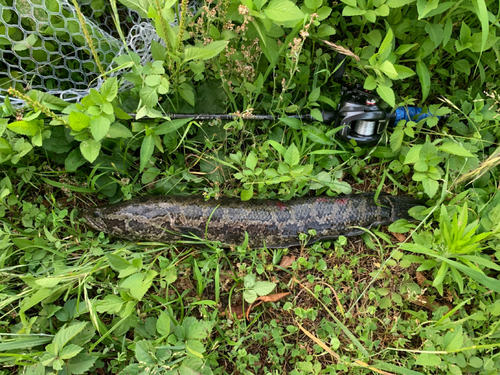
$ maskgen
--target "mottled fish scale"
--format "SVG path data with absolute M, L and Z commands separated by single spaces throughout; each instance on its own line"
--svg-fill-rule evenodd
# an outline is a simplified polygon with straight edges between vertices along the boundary
M 143 197 L 113 205 L 85 210 L 84 216 L 91 227 L 113 236 L 133 240 L 145 240 L 172 243 L 186 236 L 193 235 L 213 241 L 219 241 L 228 246 L 242 244 L 246 231 L 249 236 L 249 246 L 254 247 L 265 246 L 272 247 L 287 247 L 299 244 L 298 235 L 312 229 L 316 230 L 317 234 L 310 242 L 325 239 L 334 239 L 341 235 L 357 235 L 363 232 L 362 228 L 370 228 L 375 225 L 388 224 L 400 218 L 409 218 L 408 209 L 421 203 L 411 197 L 382 195 L 379 199 L 379 205 L 375 204 L 373 193 L 339 197 L 304 197 L 282 202 L 277 200 L 252 200 L 244 202 L 238 199 L 229 198 L 205 201 L 202 197 L 165 196 Z

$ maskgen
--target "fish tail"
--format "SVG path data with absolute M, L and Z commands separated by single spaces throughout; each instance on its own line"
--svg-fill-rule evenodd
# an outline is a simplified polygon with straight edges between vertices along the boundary
M 415 220 L 409 215 L 408 211 L 413 207 L 421 205 L 424 205 L 424 202 L 418 199 L 408 196 L 391 196 L 387 197 L 390 201 L 392 209 L 392 221 L 395 221 L 399 219 L 405 219 L 411 221 Z

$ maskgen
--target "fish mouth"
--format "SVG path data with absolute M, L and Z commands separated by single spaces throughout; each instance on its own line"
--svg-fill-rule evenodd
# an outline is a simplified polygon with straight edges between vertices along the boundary
M 89 226 L 93 229 L 98 230 L 96 231 L 106 232 L 107 227 L 102 218 L 102 214 L 100 209 L 98 208 L 90 208 L 83 211 L 82 216 L 86 221 L 88 226 Z

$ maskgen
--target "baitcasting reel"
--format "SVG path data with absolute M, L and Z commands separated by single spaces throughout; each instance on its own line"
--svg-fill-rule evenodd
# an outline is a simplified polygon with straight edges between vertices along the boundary
M 417 107 L 398 107 L 394 113 L 389 113 L 379 106 L 379 97 L 368 90 L 363 89 L 362 85 L 358 84 L 352 85 L 342 81 L 346 63 L 346 56 L 338 53 L 335 58 L 334 64 L 338 67 L 332 76 L 333 80 L 341 84 L 341 100 L 336 111 L 322 111 L 323 123 L 337 127 L 342 127 L 337 134 L 340 138 L 348 142 L 353 140 L 362 145 L 377 143 L 386 128 L 394 126 L 400 120 L 411 120 L 418 115 L 418 120 L 432 115 L 427 113 L 421 114 L 422 109 Z M 231 114 L 166 114 L 171 119 L 211 120 L 215 119 L 226 120 L 236 120 L 238 116 Z M 245 120 L 258 121 L 275 120 L 275 116 L 268 114 L 244 114 L 240 116 Z M 304 121 L 316 121 L 309 113 L 289 116 Z M 134 118 L 134 114 L 129 114 Z

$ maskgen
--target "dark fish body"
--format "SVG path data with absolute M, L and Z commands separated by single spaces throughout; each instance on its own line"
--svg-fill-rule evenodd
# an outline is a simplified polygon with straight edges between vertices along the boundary
M 115 237 L 137 241 L 139 240 L 172 243 L 189 236 L 195 236 L 212 241 L 220 241 L 224 246 L 240 245 L 248 232 L 250 247 L 260 247 L 264 245 L 273 248 L 287 247 L 299 244 L 298 235 L 312 229 L 316 230 L 316 235 L 309 242 L 320 240 L 334 239 L 340 236 L 355 236 L 364 232 L 360 227 L 368 229 L 374 226 L 389 224 L 400 218 L 409 219 L 408 210 L 412 207 L 421 203 L 412 197 L 383 195 L 379 197 L 378 206 L 375 202 L 373 193 L 338 197 L 305 197 L 293 199 L 289 201 L 269 200 L 255 200 L 243 201 L 233 198 L 227 198 L 207 201 L 201 197 L 193 196 L 159 196 L 143 197 L 120 203 L 86 210 L 83 215 L 91 227 Z

